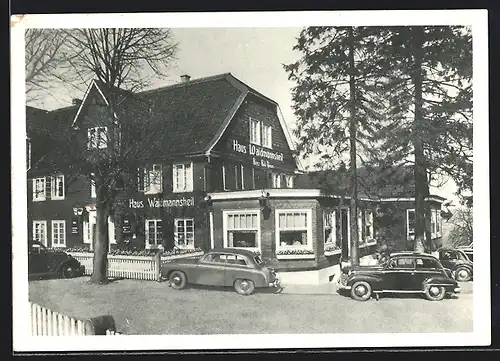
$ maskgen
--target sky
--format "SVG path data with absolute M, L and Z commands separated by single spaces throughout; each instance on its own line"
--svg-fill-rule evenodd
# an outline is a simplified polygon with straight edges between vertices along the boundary
M 173 38 L 179 45 L 175 63 L 168 70 L 167 78 L 156 81 L 151 87 L 152 88 L 178 83 L 181 75 L 188 74 L 193 79 L 229 72 L 234 76 L 279 104 L 285 120 L 290 131 L 294 128 L 295 118 L 292 108 L 291 89 L 294 85 L 288 78 L 282 64 L 289 64 L 299 59 L 301 54 L 293 49 L 302 27 L 287 27 L 271 28 L 267 27 L 225 28 L 172 28 Z M 83 98 L 83 92 L 69 89 L 52 92 L 54 93 L 35 105 L 48 110 L 70 105 L 72 98 Z M 439 188 L 432 188 L 430 192 L 456 200 L 454 194 L 456 187 L 451 180 Z M 303 166 L 308 166 L 310 162 L 305 161 Z

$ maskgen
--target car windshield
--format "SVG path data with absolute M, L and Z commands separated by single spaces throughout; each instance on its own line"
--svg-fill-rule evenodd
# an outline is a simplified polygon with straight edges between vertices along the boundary
M 457 251 L 457 257 L 459 260 L 463 260 L 465 261 L 469 260 L 465 253 L 462 251 Z

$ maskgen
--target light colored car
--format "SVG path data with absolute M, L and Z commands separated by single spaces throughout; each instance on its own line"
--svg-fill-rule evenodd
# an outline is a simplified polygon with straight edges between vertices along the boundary
M 196 259 L 180 259 L 170 262 L 162 264 L 162 277 L 168 280 L 171 287 L 176 290 L 180 290 L 184 288 L 189 284 L 228 287 L 233 287 L 238 294 L 247 295 L 253 294 L 256 288 L 281 288 L 280 281 L 272 268 L 264 265 L 259 255 L 251 251 L 247 250 L 228 248 L 222 248 L 218 249 L 212 249 L 200 258 Z

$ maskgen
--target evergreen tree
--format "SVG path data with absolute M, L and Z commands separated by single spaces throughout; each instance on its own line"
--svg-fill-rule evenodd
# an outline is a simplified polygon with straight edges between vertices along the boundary
M 425 206 L 425 199 L 429 194 L 429 184 L 443 174 L 452 177 L 457 184 L 461 195 L 472 190 L 472 54 L 471 35 L 469 29 L 456 26 L 411 26 L 385 28 L 386 39 L 377 49 L 380 68 L 386 69 L 386 75 L 382 81 L 384 85 L 384 93 L 388 100 L 387 120 L 377 136 L 383 144 L 382 149 L 385 161 L 393 165 L 413 164 L 414 169 L 415 191 L 415 250 L 422 251 L 431 247 L 430 240 L 429 208 Z
M 298 139 L 298 149 L 304 157 L 321 154 L 316 165 L 325 168 L 336 168 L 336 164 L 343 159 L 348 160 L 350 176 L 350 214 L 351 260 L 352 264 L 359 264 L 359 249 L 357 213 L 358 184 L 357 173 L 358 160 L 363 163 L 372 155 L 374 147 L 371 140 L 375 125 L 380 119 L 375 79 L 379 71 L 378 65 L 373 56 L 374 50 L 381 39 L 373 28 L 361 27 L 310 27 L 302 30 L 293 49 L 302 52 L 302 57 L 296 62 L 285 66 L 290 78 L 297 84 L 292 90 L 292 95 L 294 112 L 297 117 L 297 126 L 295 133 Z

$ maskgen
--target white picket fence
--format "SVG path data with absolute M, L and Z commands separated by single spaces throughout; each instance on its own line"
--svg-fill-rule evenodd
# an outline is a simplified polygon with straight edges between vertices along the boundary
M 124 278 L 142 280 L 152 280 L 156 281 L 160 280 L 161 263 L 168 262 L 174 259 L 197 257 L 203 255 L 203 252 L 192 252 L 194 253 L 177 254 L 179 255 L 162 256 L 160 260 L 155 256 L 135 256 L 113 255 L 108 255 L 108 269 L 107 276 L 115 278 Z M 91 275 L 93 270 L 93 253 L 77 253 L 71 252 L 69 253 L 84 266 L 86 275 Z
M 84 321 L 63 315 L 36 304 L 30 302 L 31 335 L 36 336 L 82 336 L 86 335 L 86 329 Z
M 89 320 L 86 321 L 63 315 L 34 303 L 29 302 L 30 312 L 30 320 L 31 336 L 84 336 L 93 335 L 93 328 Z M 122 335 L 119 333 L 114 330 L 108 329 L 106 331 L 106 335 Z

